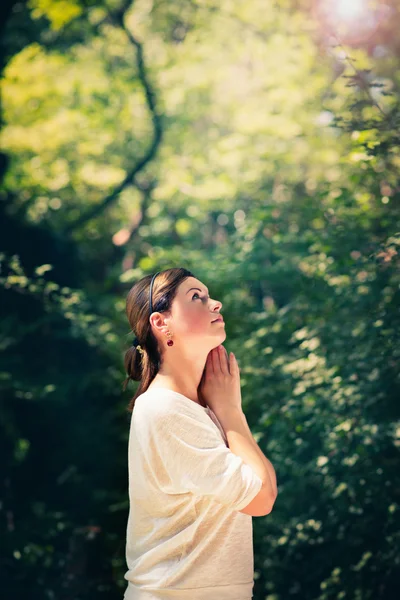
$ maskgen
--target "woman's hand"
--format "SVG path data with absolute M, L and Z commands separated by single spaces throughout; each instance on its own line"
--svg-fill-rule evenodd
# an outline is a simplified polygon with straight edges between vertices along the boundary
M 226 349 L 221 345 L 211 350 L 208 355 L 202 378 L 199 385 L 198 390 L 202 398 L 217 416 L 227 411 L 238 410 L 242 411 L 242 404 L 240 384 L 240 369 L 233 353 L 228 356 Z

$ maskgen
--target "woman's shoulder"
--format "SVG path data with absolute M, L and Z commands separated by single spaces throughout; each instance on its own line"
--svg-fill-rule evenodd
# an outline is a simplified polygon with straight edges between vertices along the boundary
M 172 433 L 190 441 L 194 435 L 203 440 L 207 438 L 216 440 L 220 440 L 227 447 L 227 439 L 224 431 L 216 416 L 210 408 L 201 406 L 185 396 L 168 389 L 152 388 L 151 392 L 147 391 L 137 397 L 133 413 L 134 428 L 144 432 L 162 435 Z
M 134 411 L 137 409 L 137 413 L 145 413 L 154 416 L 158 415 L 165 417 L 169 415 L 178 415 L 187 414 L 199 416 L 203 413 L 206 417 L 209 409 L 195 402 L 182 394 L 170 389 L 158 387 L 149 388 L 136 398 Z

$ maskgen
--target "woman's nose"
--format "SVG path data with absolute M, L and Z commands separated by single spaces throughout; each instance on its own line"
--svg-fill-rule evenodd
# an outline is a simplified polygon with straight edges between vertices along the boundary
M 214 307 L 214 311 L 218 306 L 220 311 L 222 307 L 222 302 L 218 301 L 216 301 L 216 303 Z

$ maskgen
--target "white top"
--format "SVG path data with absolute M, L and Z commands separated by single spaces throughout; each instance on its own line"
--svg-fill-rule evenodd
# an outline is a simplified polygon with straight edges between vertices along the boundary
M 231 452 L 223 429 L 210 407 L 203 407 L 180 393 L 164 388 L 152 388 L 137 397 L 131 418 L 128 451 L 129 500 L 130 504 L 126 535 L 126 559 L 128 570 L 123 577 L 129 582 L 123 600 L 154 600 L 174 598 L 189 600 L 251 600 L 254 583 L 254 569 L 252 517 L 238 511 L 246 506 L 255 498 L 262 486 L 262 480 L 239 456 Z

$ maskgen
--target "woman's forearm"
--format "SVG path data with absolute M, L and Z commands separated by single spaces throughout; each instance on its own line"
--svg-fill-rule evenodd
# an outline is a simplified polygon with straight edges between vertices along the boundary
M 275 470 L 272 464 L 262 452 L 252 434 L 247 422 L 246 416 L 242 410 L 229 410 L 217 414 L 217 417 L 221 424 L 225 432 L 230 450 L 235 454 L 240 456 L 246 464 L 252 467 L 254 471 L 270 489 L 273 498 L 277 497 L 277 482 Z
M 254 438 L 252 433 L 248 425 L 246 417 L 244 421 L 246 428 L 247 426 L 248 433 L 252 438 L 258 449 L 261 457 L 264 462 L 269 474 L 272 485 L 275 495 L 277 495 L 277 481 L 275 469 L 270 461 L 264 454 L 258 445 L 258 444 Z

